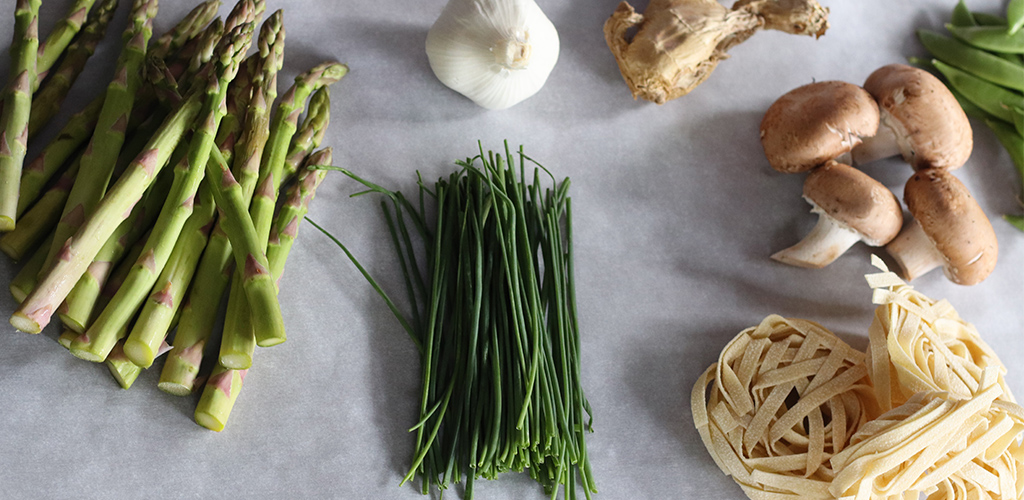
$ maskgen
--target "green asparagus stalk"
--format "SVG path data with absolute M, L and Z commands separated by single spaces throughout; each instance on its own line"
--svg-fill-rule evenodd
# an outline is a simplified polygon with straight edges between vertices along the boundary
M 73 341 L 80 333 L 68 329 L 64 329 L 58 339 L 58 343 L 66 349 L 70 349 L 70 346 Z
M 38 276 L 44 264 L 46 253 L 37 251 L 33 253 L 31 258 L 27 260 L 19 271 L 11 281 L 9 289 L 13 297 L 17 303 L 21 304 L 36 286 L 38 280 Z M 52 233 L 39 245 L 42 247 L 48 247 L 53 237 Z
M 172 172 L 164 169 L 140 200 L 108 239 L 70 293 L 58 309 L 60 319 L 67 329 L 80 333 L 84 332 L 99 312 L 96 306 L 113 267 L 119 265 L 126 253 L 152 226 L 169 191 L 173 177 Z M 184 154 L 186 149 L 179 146 L 173 155 Z
M 151 364 L 146 350 L 152 350 L 157 337 L 164 338 L 170 329 L 170 324 L 173 314 L 180 312 L 184 316 L 184 307 L 178 306 L 184 297 L 195 274 L 200 257 L 204 252 L 216 213 L 216 207 L 206 179 L 200 189 L 200 208 L 195 211 L 187 222 L 173 251 L 169 262 L 153 289 L 161 292 L 153 294 L 144 306 L 128 339 L 129 351 L 144 350 L 138 357 L 137 363 L 144 366 Z M 216 140 L 218 148 L 226 160 L 230 161 L 241 123 L 239 114 L 243 112 L 252 86 L 244 62 L 228 89 L 227 113 L 221 121 Z M 160 388 L 173 394 L 190 394 L 199 363 L 187 363 L 181 356 L 187 338 L 180 333 L 175 336 L 176 348 L 165 363 L 159 384 Z M 150 339 L 141 347 L 133 347 L 133 337 Z M 190 345 L 196 344 L 194 339 L 186 343 Z M 182 387 L 186 377 L 188 382 L 186 387 Z M 195 371 L 190 370 L 191 365 L 195 367 Z
M 119 341 L 112 350 L 105 362 L 111 374 L 123 389 L 129 389 L 142 371 L 144 369 L 136 365 L 128 359 L 123 350 L 123 342 Z
M 3 109 L 0 113 L 0 231 L 10 231 L 16 226 L 20 179 L 27 147 L 32 88 L 36 73 L 36 64 L 38 45 L 38 16 L 41 0 L 18 0 L 15 9 L 15 26 L 12 45 L 10 49 L 11 59 L 10 81 L 3 97 Z
M 208 429 L 218 432 L 223 430 L 243 385 L 247 370 L 232 370 L 218 364 L 214 369 L 206 384 L 194 414 L 194 418 L 198 424 Z
M 147 61 L 146 68 L 146 77 L 148 86 L 156 98 L 164 107 L 171 108 L 179 104 L 183 98 L 179 92 L 179 85 L 174 76 L 168 68 L 163 60 L 150 57 Z
M 79 112 L 71 116 L 61 131 L 23 171 L 20 181 L 20 195 L 18 205 L 19 216 L 36 201 L 46 185 L 50 180 L 67 162 L 72 156 L 90 137 L 95 128 L 100 111 L 103 106 L 103 98 L 101 95 Z
M 143 238 L 138 241 L 128 250 L 128 254 L 124 258 L 111 273 L 102 291 L 96 304 L 96 308 L 100 309 L 107 304 L 126 277 L 130 271 L 132 265 L 141 253 L 145 239 Z M 72 343 L 76 339 L 81 335 L 81 332 L 65 328 L 57 341 L 64 347 L 69 350 Z
M 214 144 L 219 123 L 225 112 L 227 90 L 250 43 L 252 36 L 252 22 L 247 22 L 238 26 L 221 39 L 216 51 L 217 57 L 215 71 L 209 76 L 201 118 L 190 142 L 187 160 L 179 163 L 171 189 L 140 259 L 121 288 L 88 329 L 81 342 L 77 340 L 72 344 L 71 351 L 75 356 L 92 361 L 101 361 L 106 358 L 118 338 L 153 286 L 166 263 L 185 222 L 193 212 L 194 197 L 205 172 L 206 165 Z
M 96 128 L 82 157 L 80 171 L 72 188 L 60 221 L 56 227 L 54 243 L 49 250 L 44 270 L 52 263 L 68 238 L 76 232 L 86 218 L 90 217 L 103 197 L 111 178 L 115 164 L 123 144 L 136 94 L 141 86 L 146 47 L 152 32 L 152 20 L 157 11 L 157 0 L 135 0 L 129 19 L 129 25 L 122 36 L 122 51 L 118 59 L 113 80 L 108 84 Z
M 19 330 L 31 333 L 39 333 L 49 322 L 52 315 L 116 228 L 143 194 L 166 163 L 176 145 L 194 121 L 202 107 L 201 93 L 194 93 L 173 113 L 169 116 L 141 153 L 103 198 L 93 214 L 71 238 L 64 243 L 60 256 L 50 267 L 37 286 L 12 316 L 10 322 Z
M 342 64 L 330 62 L 322 64 L 296 77 L 295 83 L 282 98 L 275 117 L 268 141 L 267 150 L 262 159 L 260 174 L 250 207 L 249 213 L 256 230 L 260 247 L 265 249 L 268 241 L 279 189 L 282 181 L 284 166 L 291 139 L 297 129 L 299 116 L 303 111 L 307 98 L 314 92 L 324 86 L 330 85 L 339 80 L 347 73 L 348 67 Z M 263 347 L 275 345 L 285 341 L 284 337 L 273 337 L 270 330 L 254 328 L 257 345 Z M 256 304 L 249 304 L 250 310 L 255 308 Z
M 249 316 L 243 294 L 233 291 L 230 295 L 222 335 L 219 357 L 219 362 L 227 367 L 235 369 L 245 369 L 251 365 L 256 343 L 256 339 L 249 320 Z M 297 133 L 293 136 L 285 165 L 283 177 L 288 178 L 297 171 L 299 165 L 313 148 L 322 140 L 329 122 L 329 87 L 325 86 L 315 92 L 309 102 L 309 111 Z M 241 276 L 236 272 L 232 278 L 232 290 L 239 290 L 241 286 Z
M 38 48 L 36 68 L 37 82 L 43 79 L 49 70 L 64 53 L 71 42 L 79 32 L 87 19 L 89 12 L 96 0 L 74 0 L 66 16 L 59 21 L 45 40 L 41 41 Z
M 325 135 L 330 119 L 330 87 L 324 86 L 313 94 L 309 101 L 307 115 L 292 140 L 290 148 L 285 160 L 283 178 L 288 179 L 295 175 L 302 164 L 310 153 L 319 146 Z
M 147 50 L 147 58 L 164 60 L 174 76 L 176 80 L 183 77 L 182 72 L 192 59 L 203 37 L 208 23 L 216 16 L 220 1 L 208 1 L 202 3 L 187 14 L 174 26 L 156 39 L 151 41 Z M 134 129 L 138 124 L 143 122 L 156 111 L 166 108 L 157 105 L 157 97 L 151 85 L 143 85 L 129 120 L 129 130 Z M 187 94 L 187 88 L 182 92 Z M 215 39 L 213 45 L 217 44 Z
M 31 208 L 19 220 L 23 223 L 18 224 L 14 230 L 3 235 L 0 239 L 0 249 L 15 261 L 19 261 L 51 233 L 58 220 L 80 166 L 80 155 L 61 176 Z
M 299 172 L 298 180 L 288 191 L 284 202 L 275 220 L 267 250 L 267 256 L 271 271 L 275 281 L 280 281 L 288 255 L 298 234 L 299 225 L 308 211 L 309 204 L 314 197 L 317 188 L 323 180 L 327 171 L 322 169 L 313 169 L 307 168 L 316 165 L 328 165 L 332 163 L 332 148 L 326 148 L 311 154 L 304 164 L 305 168 Z
M 213 330 L 221 298 L 232 274 L 233 250 L 223 226 L 223 219 L 218 219 L 196 273 L 195 282 L 183 307 L 181 321 L 174 339 L 174 349 L 169 354 L 161 376 L 160 387 L 169 393 L 183 395 L 191 392 L 207 340 Z M 248 101 L 241 135 L 234 149 L 233 164 L 240 190 L 240 203 L 243 208 L 248 206 L 257 180 L 263 149 L 268 137 L 270 118 L 268 104 L 276 99 L 276 79 L 283 62 L 285 33 L 283 23 L 283 13 L 279 10 L 270 16 L 262 27 L 258 42 L 258 57 L 249 58 L 248 74 L 251 80 L 252 96 Z M 225 158 L 226 165 L 232 163 Z M 252 337 L 251 328 L 247 332 Z
M 255 228 L 245 209 L 242 197 L 241 187 L 231 173 L 219 150 L 214 150 L 211 155 L 212 161 L 207 163 L 207 175 L 214 186 L 214 194 L 219 210 L 223 228 L 229 238 L 235 259 L 235 267 L 242 272 L 242 289 L 249 304 L 252 304 L 250 315 L 252 326 L 257 335 L 265 338 L 285 340 L 283 319 L 277 298 L 275 282 L 269 272 L 269 265 Z
M 40 80 L 36 81 L 38 88 L 33 95 L 33 103 L 29 119 L 29 138 L 35 137 L 39 130 L 44 126 L 58 113 L 72 86 L 84 69 L 87 62 L 104 36 L 108 25 L 113 16 L 118 0 L 103 0 L 90 15 L 78 36 L 67 46 L 66 55 L 44 83 L 39 84 Z M 102 104 L 97 104 L 97 115 Z
M 124 344 L 125 353 L 132 362 L 144 368 L 151 366 L 161 344 L 165 339 L 170 328 L 170 324 L 191 281 L 200 256 L 206 244 L 216 211 L 216 207 L 207 181 L 205 179 L 199 189 L 196 207 L 184 226 L 175 244 L 168 261 L 155 284 Z
M 239 0 L 233 7 L 225 21 L 225 32 L 229 32 L 241 24 L 248 23 L 258 24 L 262 16 L 266 9 L 266 0 Z
M 220 0 L 208 0 L 199 4 L 187 14 L 173 27 L 152 42 L 148 51 L 151 57 L 159 59 L 165 59 L 179 51 L 190 40 L 197 36 L 216 16 L 220 6 Z

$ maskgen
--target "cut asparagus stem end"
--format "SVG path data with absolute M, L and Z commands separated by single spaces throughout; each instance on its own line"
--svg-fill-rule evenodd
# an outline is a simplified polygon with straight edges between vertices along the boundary
M 819 212 L 819 219 L 813 230 L 802 240 L 796 244 L 772 255 L 772 259 L 788 265 L 806 268 L 821 268 L 827 266 L 856 243 L 863 237 L 858 233 L 840 224 L 833 218 Z
M 928 272 L 945 264 L 945 258 L 937 249 L 917 221 L 913 221 L 891 242 L 885 248 L 899 266 L 904 279 L 910 281 Z
M 10 323 L 17 329 L 23 332 L 37 334 L 41 332 L 42 328 L 41 326 L 37 321 L 32 319 L 27 315 L 17 310 L 10 318 Z M 25 297 L 21 297 L 21 301 L 24 301 Z
M 223 420 L 218 416 L 211 413 L 196 410 L 194 417 L 197 423 L 203 427 L 218 432 L 223 431 L 227 419 Z
M 227 368 L 238 370 L 247 369 L 251 367 L 252 363 L 252 357 L 245 353 L 227 353 L 220 355 L 218 361 Z
M 887 120 L 883 120 L 883 123 L 879 125 L 877 133 L 874 136 L 862 138 L 862 142 L 852 150 L 852 155 L 853 165 L 862 165 L 886 158 L 903 154 L 902 153 L 897 137 L 892 128 L 887 124 Z
M 80 334 L 85 331 L 85 326 L 82 322 L 77 320 L 66 314 L 62 313 L 58 313 L 59 318 L 63 325 L 69 330 Z
M 12 282 L 9 287 L 12 296 L 17 303 L 20 304 L 22 303 L 31 291 L 31 290 L 22 288 L 20 284 Z
M 177 396 L 189 396 L 192 392 L 192 386 L 184 383 L 160 381 L 162 382 L 158 382 L 158 388 L 166 393 Z
M 128 360 L 137 365 L 143 368 L 149 368 L 152 364 L 155 358 L 156 353 L 152 347 L 141 341 L 130 338 L 125 341 L 123 348 L 124 353 Z
M 70 348 L 71 354 L 79 358 L 87 361 L 96 362 L 103 362 L 106 358 L 97 353 L 89 351 L 88 349 L 74 348 Z
M 70 350 L 70 347 L 74 339 L 78 337 L 79 333 L 71 330 L 65 329 L 57 339 L 58 343 L 65 348 Z
M 0 215 L 0 232 L 6 232 L 11 231 L 15 229 L 15 220 L 9 216 Z

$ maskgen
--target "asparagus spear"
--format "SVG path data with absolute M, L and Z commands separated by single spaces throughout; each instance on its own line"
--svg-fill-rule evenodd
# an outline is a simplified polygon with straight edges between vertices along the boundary
M 206 384 L 194 414 L 194 418 L 198 424 L 208 429 L 218 432 L 223 431 L 242 386 L 247 370 L 232 370 L 218 364 L 214 369 Z
M 152 19 L 157 13 L 157 0 L 135 0 L 129 19 L 129 25 L 122 36 L 122 51 L 118 59 L 113 80 L 108 84 L 96 128 L 82 157 L 80 172 L 71 190 L 60 221 L 56 227 L 54 243 L 49 250 L 44 270 L 52 263 L 68 238 L 75 233 L 85 219 L 91 216 L 109 184 L 117 158 L 123 144 L 134 100 L 142 81 L 142 71 L 146 48 L 152 32 Z
M 155 284 L 124 344 L 125 355 L 135 364 L 144 368 L 151 366 L 161 344 L 167 335 L 172 319 L 176 312 L 195 271 L 198 260 L 206 244 L 216 211 L 216 206 L 206 179 L 199 187 L 198 204 L 184 225 L 167 262 Z
M 206 25 L 215 18 L 220 6 L 220 0 L 208 0 L 199 4 L 187 14 L 173 27 L 152 42 L 149 51 L 150 56 L 159 59 L 165 59 L 179 51 L 186 43 L 201 33 Z
M 25 263 L 9 284 L 9 289 L 13 297 L 18 304 L 22 303 L 35 287 L 46 256 L 45 252 L 36 251 Z M 39 245 L 46 248 L 52 241 L 53 237 L 52 233 Z
M 144 152 L 138 156 L 101 201 L 94 213 L 70 239 L 64 243 L 60 256 L 50 267 L 37 286 L 12 316 L 10 322 L 19 330 L 31 333 L 39 333 L 49 322 L 58 305 L 62 302 L 107 240 L 152 182 L 156 175 L 166 164 L 169 156 L 201 110 L 201 93 L 194 93 L 173 113 L 166 119 L 161 127 L 146 145 Z
M 33 95 L 33 103 L 29 119 L 29 137 L 35 137 L 39 130 L 49 122 L 59 111 L 71 87 L 84 69 L 87 62 L 104 36 L 108 25 L 113 16 L 118 0 L 103 0 L 89 16 L 76 39 L 67 46 L 65 57 L 45 82 L 39 85 L 39 80 L 36 81 L 38 88 Z M 97 112 L 102 105 L 101 100 L 97 107 Z
M 250 309 L 250 316 L 254 331 L 269 338 L 285 339 L 283 320 L 276 294 L 276 288 L 272 277 L 269 273 L 269 265 L 254 226 L 246 211 L 242 198 L 241 187 L 231 173 L 219 150 L 215 150 L 210 153 L 212 161 L 207 163 L 207 175 L 215 189 L 213 191 L 219 210 L 223 228 L 230 240 L 237 269 L 242 273 L 242 289 L 249 303 L 253 305 Z
M 307 115 L 292 140 L 291 146 L 285 160 L 283 178 L 287 179 L 295 175 L 302 164 L 310 153 L 319 146 L 325 135 L 330 119 L 330 87 L 324 86 L 313 94 L 309 101 Z
M 66 16 L 59 21 L 46 39 L 39 43 L 36 67 L 37 82 L 43 79 L 49 70 L 64 53 L 73 39 L 81 29 L 95 0 L 74 0 Z
M 79 333 L 83 332 L 99 312 L 96 306 L 113 266 L 117 266 L 128 251 L 154 223 L 160 210 L 162 202 L 167 196 L 173 177 L 172 172 L 164 170 L 159 175 L 140 200 L 132 209 L 128 217 L 122 221 L 94 258 L 92 262 L 58 309 L 59 317 L 66 328 Z M 186 148 L 179 146 L 172 156 L 184 155 Z
M 310 155 L 304 164 L 305 168 L 299 172 L 298 180 L 289 190 L 273 226 L 267 252 L 267 256 L 271 272 L 274 277 L 275 281 L 279 281 L 283 273 L 284 267 L 294 241 L 297 237 L 299 224 L 308 211 L 309 204 L 315 196 L 315 191 L 326 175 L 326 170 L 308 168 L 317 165 L 328 165 L 332 163 L 332 148 L 325 148 Z
M 18 190 L 25 155 L 27 150 L 28 124 L 31 105 L 31 92 L 36 73 L 36 62 L 38 46 L 38 16 L 41 0 L 17 0 L 15 11 L 15 26 L 12 44 L 10 50 L 12 64 L 10 72 L 11 78 L 3 97 L 3 109 L 0 113 L 0 231 L 9 231 L 15 228 L 19 194 Z
M 20 195 L 18 203 L 18 215 L 22 214 L 38 197 L 52 177 L 90 137 L 95 128 L 100 111 L 103 106 L 103 97 L 99 96 L 78 113 L 72 115 L 54 140 L 48 144 L 38 156 L 23 170 L 20 182 Z
M 244 301 L 244 295 L 233 291 L 229 296 L 229 300 L 223 330 L 219 356 L 220 363 L 229 368 L 238 369 L 248 368 L 251 364 L 256 342 Z M 315 92 L 308 103 L 309 111 L 298 132 L 294 135 L 286 160 L 283 177 L 289 177 L 294 174 L 306 156 L 322 139 L 329 121 L 329 87 L 325 86 Z M 238 290 L 241 286 L 241 276 L 236 272 L 232 278 L 232 290 Z
M 307 98 L 318 89 L 340 80 L 349 71 L 346 65 L 328 61 L 296 77 L 295 83 L 283 97 L 275 116 L 268 141 L 267 150 L 262 159 L 257 189 L 254 193 L 249 213 L 257 233 L 258 245 L 265 250 L 268 240 L 277 198 L 277 192 L 282 181 L 284 166 L 291 139 L 295 133 L 298 125 L 298 118 L 304 109 Z M 265 347 L 282 343 L 286 338 L 272 336 L 272 330 L 253 328 L 257 345 Z M 247 316 L 244 312 L 245 306 L 240 306 L 235 311 L 229 310 L 229 314 L 239 318 Z M 253 309 L 255 305 L 250 305 L 249 310 Z M 240 271 L 236 267 L 236 274 Z
M 3 235 L 0 239 L 0 250 L 16 261 L 20 261 L 25 255 L 50 234 L 58 219 L 79 169 L 81 155 L 71 165 L 33 206 L 20 219 L 21 223 L 14 230 Z
M 199 258 L 204 252 L 216 213 L 216 207 L 206 179 L 200 189 L 200 204 L 186 223 L 172 253 L 168 263 L 154 287 L 154 292 L 144 305 L 126 342 L 130 356 L 139 365 L 148 367 L 152 362 L 152 353 L 156 348 L 159 340 L 165 338 L 170 328 L 173 315 L 181 311 L 179 306 L 196 271 Z M 241 124 L 239 113 L 243 112 L 251 89 L 247 68 L 244 62 L 228 89 L 227 113 L 221 121 L 216 140 L 217 146 L 226 160 L 230 161 Z M 164 373 L 174 373 L 176 361 L 165 363 Z M 191 393 L 191 384 L 183 392 Z M 167 383 L 162 374 L 160 384 Z
M 326 175 L 326 170 L 313 170 L 307 169 L 301 172 L 297 183 L 289 192 L 281 212 L 275 221 L 274 237 L 268 252 L 268 257 L 275 279 L 279 279 L 292 242 L 297 234 L 298 223 L 307 211 L 309 203 L 315 195 L 316 188 Z M 194 415 L 195 420 L 199 425 L 218 432 L 224 428 L 243 385 L 248 369 L 235 370 L 218 363 L 204 389 Z M 331 149 L 327 148 L 315 153 L 306 161 L 306 165 L 321 165 L 331 163 Z
M 191 392 L 207 340 L 214 327 L 219 304 L 232 273 L 233 252 L 222 222 L 218 220 L 196 272 L 195 282 L 183 308 L 181 321 L 174 339 L 174 347 L 165 363 L 159 386 L 169 393 L 183 395 Z M 234 150 L 234 170 L 240 184 L 240 202 L 243 208 L 248 206 L 257 181 L 262 152 L 268 137 L 270 118 L 268 103 L 275 101 L 277 74 L 282 65 L 285 36 L 282 10 L 272 14 L 262 26 L 258 42 L 258 57 L 249 59 L 248 73 L 252 83 L 252 97 L 248 100 L 242 132 Z
M 245 22 L 223 37 L 218 45 L 216 66 L 208 81 L 202 115 L 190 143 L 187 160 L 179 163 L 172 186 L 143 253 L 129 277 L 80 340 L 76 340 L 70 348 L 73 355 L 92 361 L 103 361 L 153 285 L 167 261 L 184 223 L 192 213 L 194 198 L 210 155 L 219 123 L 224 114 L 227 90 L 250 43 L 252 35 L 252 22 Z

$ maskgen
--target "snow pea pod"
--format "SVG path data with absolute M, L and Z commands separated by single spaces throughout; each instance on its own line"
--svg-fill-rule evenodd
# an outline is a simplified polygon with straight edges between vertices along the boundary
M 958 40 L 946 37 L 936 32 L 922 29 L 917 32 L 920 41 L 936 59 L 971 73 L 980 78 L 1006 87 L 1024 91 L 1024 66 L 1012 63 L 990 53 L 968 45 Z
M 1024 107 L 1024 94 L 1006 89 L 977 77 L 969 73 L 937 60 L 933 59 L 932 63 L 946 78 L 950 85 L 961 93 L 968 100 L 995 117 L 1008 123 L 1013 121 L 1012 113 L 1008 106 Z
M 985 120 L 986 125 L 994 132 L 1000 142 L 1008 152 L 1018 171 L 1024 179 L 1024 136 L 1018 133 L 1015 128 L 1005 123 L 995 120 Z
M 951 20 L 951 24 L 955 26 L 975 26 L 978 24 L 970 10 L 967 7 L 963 0 L 960 0 L 955 6 L 952 12 Z
M 1007 5 L 1006 12 L 1008 31 L 1010 35 L 1014 34 L 1024 26 L 1024 0 L 1010 0 Z
M 1000 16 L 981 12 L 971 12 L 972 16 L 976 25 L 981 26 L 1006 26 L 1006 20 Z
M 973 46 L 990 51 L 1017 54 L 1024 54 L 1024 31 L 1018 31 L 1012 35 L 1004 26 L 972 26 L 960 27 L 947 24 L 947 29 L 957 38 Z
M 956 99 L 965 113 L 970 117 L 976 118 L 984 120 L 993 118 L 991 115 L 966 98 L 958 91 L 950 87 L 950 91 Z

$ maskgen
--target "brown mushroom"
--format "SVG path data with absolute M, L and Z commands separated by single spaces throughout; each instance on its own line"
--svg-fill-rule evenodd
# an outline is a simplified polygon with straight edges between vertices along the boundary
M 770 165 L 776 170 L 787 173 L 805 172 L 848 153 L 866 137 L 874 135 L 878 129 L 879 113 L 877 105 L 869 93 L 860 87 L 849 83 L 838 81 L 823 81 L 802 86 L 785 93 L 769 107 L 761 123 L 760 134 L 763 148 Z
M 817 225 L 804 239 L 795 245 L 772 255 L 772 259 L 794 266 L 812 268 L 821 268 L 831 263 L 859 240 L 871 246 L 883 246 L 897 235 L 902 225 L 902 210 L 896 196 L 882 184 L 859 170 L 847 165 L 830 160 L 827 164 L 812 171 L 805 180 L 803 194 L 806 201 L 812 205 L 812 212 L 819 215 Z
M 994 230 L 986 215 L 964 185 L 953 175 L 944 169 L 928 169 L 917 171 L 905 185 L 904 200 L 914 219 L 886 248 L 901 268 L 905 279 L 909 281 L 941 265 L 947 278 L 957 284 L 974 285 L 985 279 L 994 269 L 998 254 L 998 246 Z
M 881 124 L 877 134 L 865 140 L 852 151 L 855 164 L 863 164 L 882 158 L 899 155 L 916 170 L 927 168 L 957 169 L 966 162 L 973 147 L 972 131 L 968 118 L 954 96 L 940 80 L 927 71 L 902 64 L 891 64 L 878 69 L 869 76 L 863 87 L 875 98 L 879 106 Z

